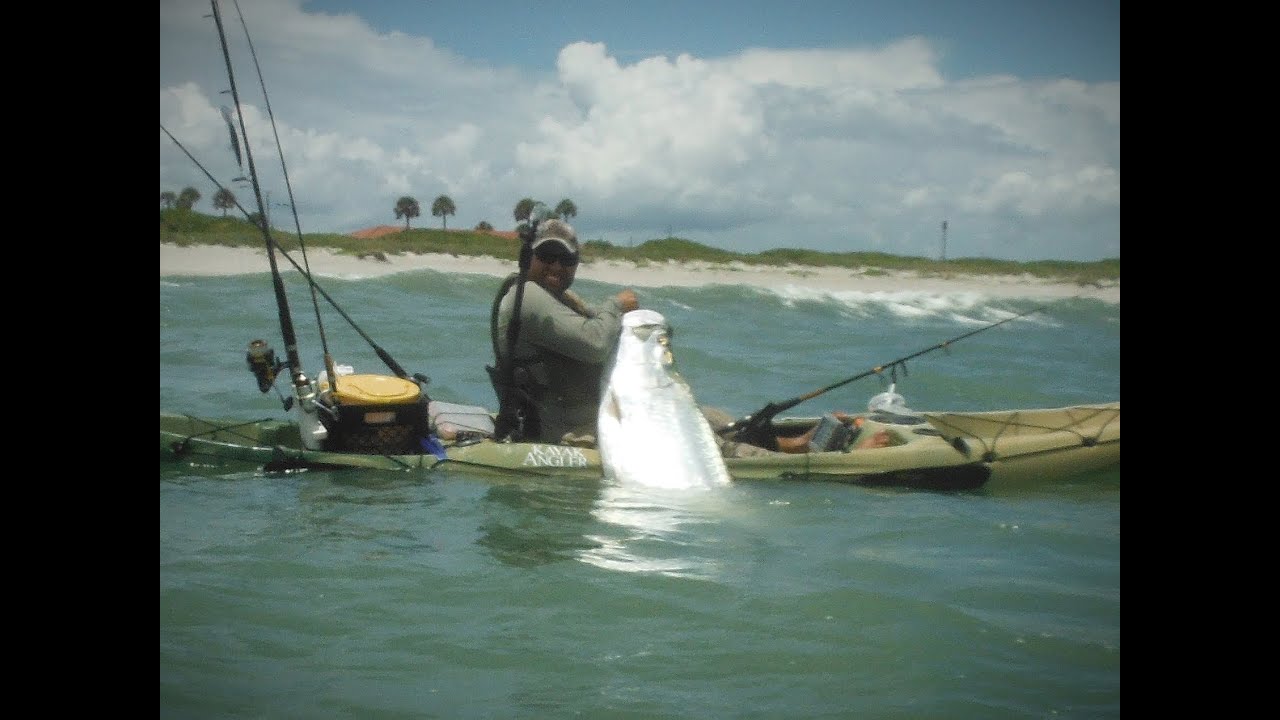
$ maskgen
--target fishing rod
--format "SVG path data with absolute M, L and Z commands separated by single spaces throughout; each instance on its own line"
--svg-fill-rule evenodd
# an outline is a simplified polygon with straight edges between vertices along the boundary
M 259 211 L 258 225 L 264 237 L 277 305 L 278 316 L 295 394 L 307 410 L 307 401 L 314 401 L 314 390 L 303 371 L 287 296 L 276 258 L 276 244 L 268 228 L 266 208 L 248 138 L 226 37 L 217 0 L 210 0 L 212 11 L 224 57 L 229 84 L 241 133 L 245 139 L 244 154 L 248 164 L 251 183 Z
M 225 61 L 228 79 L 241 135 L 244 139 L 244 151 L 259 212 L 258 225 L 264 237 L 277 303 L 278 315 L 295 397 L 298 401 L 300 433 L 304 446 L 313 449 L 322 449 L 329 438 L 331 423 L 341 427 L 342 420 L 335 411 L 319 398 L 316 385 L 304 374 L 298 350 L 297 341 L 283 281 L 276 258 L 278 244 L 271 233 L 260 181 L 253 157 L 221 15 L 217 0 L 210 0 L 212 11 Z M 273 352 L 265 341 L 256 340 L 250 343 L 246 358 L 262 390 L 271 385 L 278 365 Z M 377 447 L 377 438 L 366 433 L 350 432 L 348 437 L 339 438 L 339 444 L 350 442 L 363 443 L 366 448 Z M 326 351 L 331 387 L 336 390 L 337 379 L 330 357 Z M 315 284 L 310 274 L 299 267 L 314 288 Z M 321 417 L 322 411 L 327 412 L 330 423 Z M 389 361 L 389 356 L 383 351 L 380 356 Z M 291 402 L 285 402 L 285 409 L 289 409 Z M 401 368 L 400 378 L 406 377 Z M 421 409 L 425 415 L 425 404 Z
M 280 160 L 296 231 L 305 266 L 301 265 L 275 241 L 266 225 L 267 214 L 256 172 L 248 147 L 248 137 L 245 130 L 219 9 L 216 0 L 210 0 L 222 45 L 233 97 L 235 101 L 250 167 L 250 177 L 258 204 L 260 224 L 231 193 L 232 200 L 246 218 L 262 229 L 270 256 L 272 249 L 288 261 L 308 281 L 324 354 L 324 362 L 332 383 L 337 381 L 316 294 L 320 294 L 370 346 L 378 356 L 397 377 L 410 380 L 410 374 L 360 327 L 342 307 L 315 280 L 310 270 L 304 237 L 301 231 L 295 200 L 282 151 Z M 242 13 L 236 0 L 235 5 L 253 57 L 277 146 L 280 147 L 278 132 L 260 66 Z M 221 190 L 227 190 L 162 124 L 161 128 L 200 170 Z M 230 132 L 232 147 L 243 171 L 241 159 L 241 144 L 228 109 L 224 107 L 223 114 Z M 273 278 L 278 282 L 280 277 L 274 257 L 269 257 Z M 416 372 L 411 378 L 424 385 L 430 382 L 430 378 Z M 277 298 L 283 297 L 277 288 Z M 289 312 L 285 300 L 285 313 Z M 268 375 L 274 378 L 274 371 Z M 291 325 L 291 315 L 287 323 Z
M 773 420 L 779 413 L 790 409 L 803 402 L 858 380 L 890 370 L 895 373 L 900 366 L 905 374 L 907 361 L 940 349 L 946 349 L 953 343 L 1012 321 L 1043 310 L 1049 306 L 1042 306 L 1012 316 L 980 328 L 962 334 L 921 350 L 877 366 L 848 378 L 780 403 L 771 402 L 755 413 L 746 416 L 721 429 L 720 433 L 737 441 L 777 450 L 776 437 L 770 428 Z
M 266 111 L 272 128 L 276 147 L 281 148 L 277 127 L 262 72 L 246 22 L 237 0 L 233 0 L 249 49 L 258 77 Z M 295 200 L 282 149 L 278 154 L 290 208 L 295 224 L 296 234 L 306 270 L 299 269 L 306 277 L 311 278 L 310 267 Z M 329 347 L 316 293 L 317 288 L 314 282 L 310 284 L 312 301 L 323 354 L 323 361 L 333 388 L 337 389 L 337 376 L 333 359 Z M 403 369 L 399 371 L 398 376 L 404 378 Z M 248 144 L 247 135 L 244 143 Z

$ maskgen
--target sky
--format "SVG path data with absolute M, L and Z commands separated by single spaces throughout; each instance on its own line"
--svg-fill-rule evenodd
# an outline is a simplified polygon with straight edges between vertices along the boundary
M 218 0 L 253 163 L 275 227 L 294 231 L 293 204 L 302 231 L 347 233 L 379 225 L 403 224 L 393 210 L 401 195 L 418 199 L 422 214 L 410 226 L 515 229 L 514 208 L 522 198 L 575 204 L 578 237 L 626 247 L 669 235 L 745 254 L 780 248 L 955 258 L 1092 261 L 1120 256 L 1120 12 L 1118 0 L 713 0 L 688 1 Z M 254 210 L 246 158 L 238 165 L 221 107 L 236 109 L 209 0 L 160 0 L 160 191 L 194 187 L 203 194 L 196 209 L 213 215 L 214 178 Z M 454 201 L 455 215 L 433 218 L 431 203 L 442 194 Z

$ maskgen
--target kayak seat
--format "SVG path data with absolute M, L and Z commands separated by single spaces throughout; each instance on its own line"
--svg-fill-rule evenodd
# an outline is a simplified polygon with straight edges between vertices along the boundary
M 428 409 L 431 430 L 441 439 L 471 440 L 492 436 L 495 428 L 493 418 L 484 407 L 462 405 L 431 400 Z

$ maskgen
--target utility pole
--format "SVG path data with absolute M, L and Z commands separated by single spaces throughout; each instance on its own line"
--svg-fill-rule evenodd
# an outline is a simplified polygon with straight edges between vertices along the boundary
M 944 220 L 941 225 L 941 260 L 946 261 L 946 240 L 948 221 Z

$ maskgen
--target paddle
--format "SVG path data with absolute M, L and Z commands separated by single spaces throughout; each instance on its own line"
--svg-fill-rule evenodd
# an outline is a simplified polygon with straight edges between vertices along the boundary
M 860 379 L 900 366 L 905 370 L 905 362 L 936 350 L 944 349 L 951 344 L 1019 318 L 1044 310 L 1048 306 L 1042 306 L 965 333 L 924 349 L 880 365 L 856 375 L 783 402 L 771 402 L 753 414 L 744 417 L 721 429 L 719 433 L 736 441 L 776 450 L 777 446 L 776 436 L 772 429 L 772 421 L 779 413 L 790 409 L 803 402 Z

